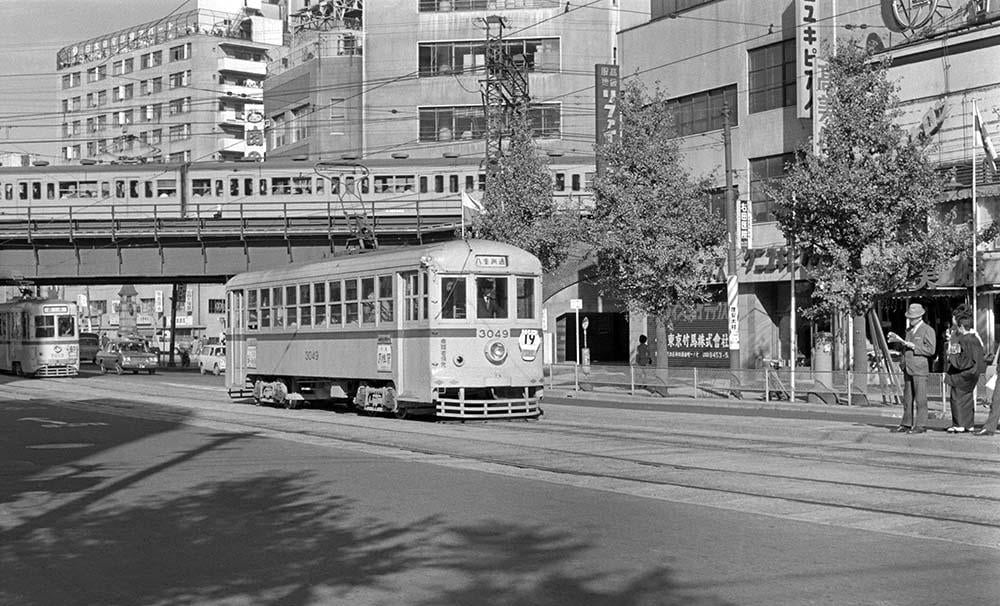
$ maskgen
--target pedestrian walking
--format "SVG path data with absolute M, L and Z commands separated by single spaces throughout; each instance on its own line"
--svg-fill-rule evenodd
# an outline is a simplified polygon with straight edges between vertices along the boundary
M 947 429 L 948 433 L 959 433 L 972 432 L 974 425 L 975 400 L 974 393 L 980 376 L 985 370 L 985 355 L 981 341 L 973 329 L 973 315 L 970 306 L 962 304 L 953 313 L 953 333 L 949 341 L 947 362 L 948 366 L 945 377 L 945 383 L 950 386 L 950 402 L 952 418 L 952 425 Z
M 923 321 L 925 310 L 921 304 L 915 303 L 909 305 L 905 315 L 908 326 L 905 339 L 890 331 L 887 336 L 888 342 L 900 346 L 903 352 L 904 394 L 902 422 L 893 431 L 897 432 L 920 433 L 925 432 L 928 413 L 927 404 L 927 380 L 931 360 L 934 356 L 936 344 L 936 336 L 933 329 Z

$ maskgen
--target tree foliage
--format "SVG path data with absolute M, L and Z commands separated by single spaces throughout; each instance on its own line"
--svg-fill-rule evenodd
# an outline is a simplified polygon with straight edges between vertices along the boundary
M 659 88 L 650 93 L 636 77 L 627 80 L 619 99 L 623 134 L 616 140 L 598 147 L 597 152 L 605 167 L 604 175 L 594 182 L 595 204 L 591 234 L 597 256 L 601 291 L 613 293 L 634 309 L 668 319 L 676 310 L 688 310 L 708 297 L 708 285 L 716 276 L 725 253 L 726 231 L 723 219 L 709 210 L 702 184 L 695 182 L 684 168 L 671 113 Z
M 557 208 L 553 195 L 553 182 L 546 158 L 539 151 L 532 138 L 531 127 L 521 112 L 512 119 L 512 134 L 495 176 L 488 181 L 483 201 L 484 211 L 472 220 L 471 232 L 477 237 L 509 243 L 526 250 L 538 257 L 546 271 L 555 269 L 567 259 L 571 245 L 579 239 L 581 232 L 580 208 Z
M 942 216 L 938 209 L 945 177 L 936 172 L 921 141 L 911 141 L 894 120 L 899 114 L 897 88 L 887 77 L 888 62 L 877 60 L 859 46 L 843 42 L 827 61 L 829 111 L 821 132 L 819 153 L 804 149 L 783 179 L 767 187 L 775 199 L 777 220 L 786 237 L 792 238 L 809 260 L 815 284 L 812 306 L 806 310 L 812 315 L 834 311 L 864 314 L 878 298 L 905 289 L 925 271 L 943 271 L 969 241 L 968 227 L 954 225 L 950 216 Z

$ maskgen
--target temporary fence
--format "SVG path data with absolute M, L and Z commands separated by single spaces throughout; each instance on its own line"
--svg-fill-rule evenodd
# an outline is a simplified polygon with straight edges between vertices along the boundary
M 733 369 L 703 368 L 666 368 L 619 365 L 577 365 L 572 362 L 547 365 L 545 383 L 547 388 L 583 391 L 628 393 L 632 395 L 663 396 L 696 400 L 700 398 L 718 398 L 760 401 L 793 400 L 792 374 L 789 368 Z M 903 377 L 901 373 L 874 372 L 827 371 L 802 368 L 795 371 L 794 401 L 859 406 L 894 406 L 902 400 Z M 947 411 L 949 387 L 944 383 L 944 373 L 933 373 L 928 376 L 928 400 L 932 407 Z M 985 386 L 986 375 L 983 376 L 978 393 L 980 399 L 988 398 L 991 393 Z

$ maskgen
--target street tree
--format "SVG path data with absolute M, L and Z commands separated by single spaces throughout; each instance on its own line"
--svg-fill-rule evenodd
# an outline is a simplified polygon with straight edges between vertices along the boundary
M 472 220 L 471 231 L 477 237 L 509 243 L 528 251 L 538 257 L 547 272 L 560 266 L 566 259 L 573 244 L 579 240 L 582 231 L 579 205 L 558 207 L 554 198 L 553 183 L 546 156 L 540 152 L 532 136 L 531 126 L 524 112 L 516 112 L 511 119 L 512 133 L 495 175 L 488 180 L 482 203 L 483 211 Z
M 621 137 L 597 147 L 597 155 L 604 166 L 604 173 L 594 181 L 595 208 L 589 232 L 596 253 L 598 282 L 602 292 L 614 294 L 634 311 L 648 313 L 668 323 L 678 314 L 689 311 L 710 297 L 709 284 L 716 280 L 725 255 L 726 231 L 723 218 L 711 212 L 707 203 L 704 183 L 697 182 L 683 166 L 672 114 L 666 103 L 664 92 L 657 86 L 651 93 L 637 77 L 626 80 L 619 100 L 622 125 Z
M 888 60 L 876 58 L 856 44 L 844 42 L 829 56 L 824 69 L 830 86 L 825 91 L 828 107 L 817 150 L 802 148 L 783 178 L 766 186 L 774 199 L 776 218 L 784 234 L 808 259 L 815 284 L 811 303 L 804 310 L 808 318 L 831 313 L 854 315 L 854 369 L 865 368 L 864 315 L 878 300 L 913 285 L 922 273 L 944 271 L 968 243 L 970 235 L 967 227 L 954 224 L 953 216 L 941 214 L 939 206 L 946 177 L 937 172 L 929 158 L 925 141 L 909 138 L 896 121 L 899 116 L 897 86 L 887 78 Z

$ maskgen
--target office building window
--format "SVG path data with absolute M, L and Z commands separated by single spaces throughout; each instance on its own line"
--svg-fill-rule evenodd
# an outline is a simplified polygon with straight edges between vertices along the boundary
M 796 105 L 796 44 L 793 38 L 785 41 L 748 51 L 749 67 L 749 112 L 754 113 L 767 110 Z
M 330 132 L 334 135 L 341 135 L 345 134 L 346 115 L 346 110 L 344 106 L 345 99 L 341 98 L 332 98 L 330 101 Z
M 191 70 L 180 72 L 169 75 L 169 88 L 173 89 L 180 87 L 185 87 L 190 85 Z
M 777 155 L 749 159 L 750 177 L 750 199 L 752 206 L 753 222 L 771 222 L 775 220 L 773 212 L 773 200 L 767 194 L 764 188 L 765 184 L 774 180 L 783 178 L 785 171 L 785 167 L 795 161 L 795 153 L 786 153 Z
M 419 121 L 420 125 L 419 136 L 421 142 L 426 142 L 482 139 L 485 135 L 485 117 L 481 106 L 419 107 Z M 557 104 L 537 104 L 529 108 L 529 116 L 534 136 L 548 138 L 561 136 L 561 106 Z
M 169 141 L 176 141 L 188 139 L 191 135 L 190 124 L 182 124 L 171 126 L 168 131 Z
M 723 113 L 724 103 L 728 103 L 730 111 L 730 124 L 735 126 L 738 122 L 737 101 L 737 90 L 735 84 L 724 87 L 718 88 L 668 100 L 667 105 L 673 112 L 675 126 L 678 136 L 684 136 L 722 129 L 724 124 Z
M 465 41 L 461 42 L 445 42 L 418 44 L 419 66 L 419 73 L 421 77 L 458 74 L 482 74 L 485 66 L 485 41 Z M 559 69 L 560 42 L 558 38 L 505 40 L 504 47 L 509 55 L 524 55 L 529 72 L 555 71 Z
M 191 44 L 187 42 L 187 44 L 177 46 L 169 48 L 169 61 L 173 62 L 176 61 L 185 60 L 190 58 Z
M 171 115 L 190 112 L 191 97 L 184 97 L 186 98 L 176 99 L 169 102 L 169 112 Z

